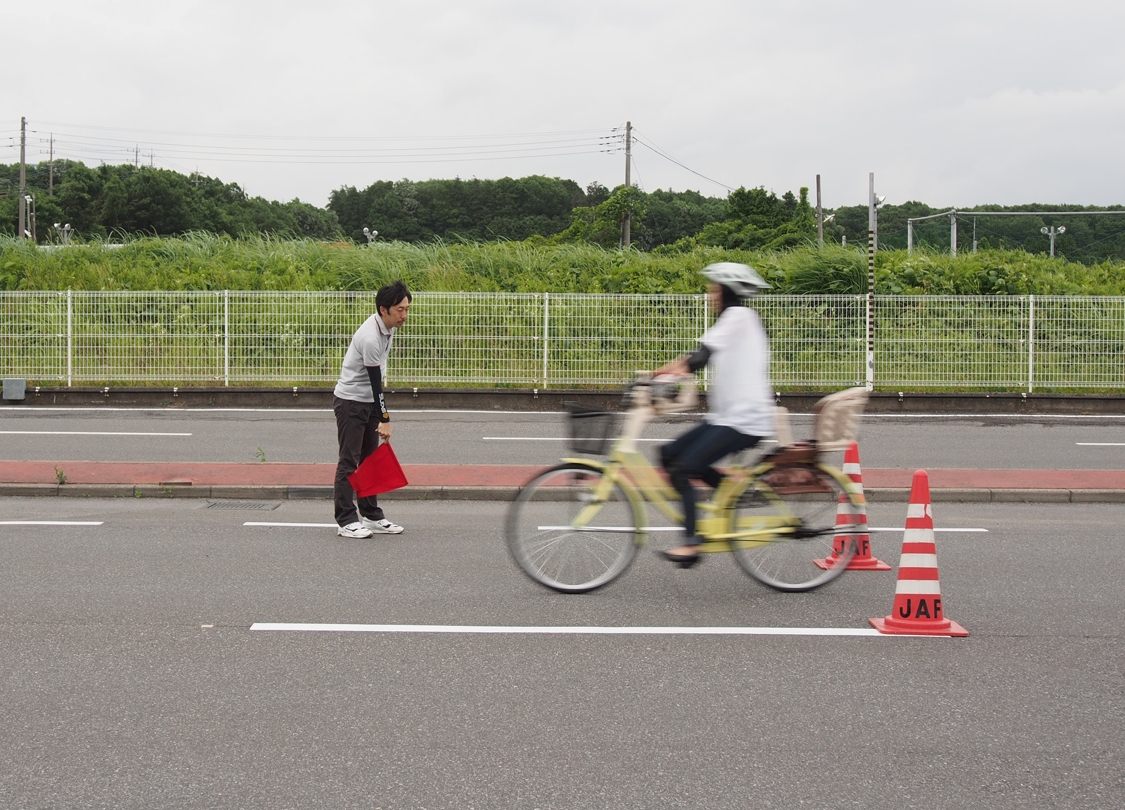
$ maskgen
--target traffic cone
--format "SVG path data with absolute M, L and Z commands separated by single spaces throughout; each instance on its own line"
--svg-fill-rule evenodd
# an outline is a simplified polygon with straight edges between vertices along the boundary
M 879 571 L 890 571 L 892 566 L 872 556 L 866 510 L 865 496 L 863 490 L 858 444 L 853 441 L 845 451 L 843 471 L 853 482 L 858 490 L 856 498 L 859 508 L 852 507 L 847 498 L 843 494 L 839 495 L 836 522 L 836 533 L 833 552 L 829 557 L 813 561 L 815 565 L 823 569 L 829 569 L 838 562 L 849 542 L 854 544 L 856 551 L 845 570 Z
M 936 549 L 927 472 L 920 470 L 914 473 L 892 614 L 882 619 L 871 618 L 870 623 L 881 633 L 892 634 L 955 636 L 967 636 L 968 632 L 958 624 L 944 617 L 936 557 Z

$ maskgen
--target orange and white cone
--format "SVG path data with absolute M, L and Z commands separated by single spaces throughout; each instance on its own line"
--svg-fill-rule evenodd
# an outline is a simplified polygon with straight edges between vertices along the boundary
M 967 636 L 968 632 L 958 624 L 944 617 L 938 572 L 932 513 L 927 472 L 920 470 L 914 473 L 892 614 L 882 619 L 871 618 L 870 622 L 880 633 L 893 634 L 954 636 Z
M 836 530 L 833 553 L 828 557 L 812 561 L 820 568 L 825 569 L 833 567 L 844 553 L 848 543 L 855 544 L 855 553 L 845 570 L 890 571 L 892 566 L 872 556 L 861 470 L 857 443 L 853 441 L 845 451 L 843 471 L 852 481 L 858 491 L 856 498 L 858 508 L 852 506 L 843 494 L 839 495 L 836 522 Z

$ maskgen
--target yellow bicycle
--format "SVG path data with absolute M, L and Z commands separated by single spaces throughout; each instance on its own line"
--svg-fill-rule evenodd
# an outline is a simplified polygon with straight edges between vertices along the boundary
M 620 436 L 613 436 L 620 413 L 570 409 L 571 450 L 602 458 L 568 458 L 535 476 L 521 490 L 508 512 L 505 531 L 508 548 L 521 569 L 533 580 L 558 592 L 583 593 L 602 587 L 622 575 L 651 533 L 678 528 L 650 526 L 648 504 L 674 524 L 683 525 L 678 495 L 635 445 L 644 427 L 655 415 L 690 410 L 696 402 L 694 382 L 671 384 L 641 376 L 625 393 L 630 404 Z M 813 441 L 792 442 L 784 409 L 778 409 L 778 449 L 752 466 L 731 466 L 708 502 L 701 503 L 697 530 L 703 541 L 700 552 L 732 552 L 741 569 L 758 581 L 779 591 L 798 592 L 813 590 L 839 577 L 857 550 L 853 535 L 862 530 L 857 519 L 864 496 L 845 473 L 821 460 L 822 452 L 844 449 L 855 437 L 868 393 L 855 387 L 826 397 L 817 404 Z

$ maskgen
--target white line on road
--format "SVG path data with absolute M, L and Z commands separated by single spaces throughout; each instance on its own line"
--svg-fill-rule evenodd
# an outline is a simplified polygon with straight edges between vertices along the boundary
M 441 633 L 464 634 L 545 634 L 590 635 L 772 635 L 795 636 L 848 636 L 881 637 L 885 636 L 872 628 L 741 627 L 627 626 L 484 626 L 462 625 L 390 625 L 368 624 L 284 623 L 256 622 L 249 627 L 251 631 L 355 632 L 378 633 Z
M 1115 442 L 1076 442 L 1076 446 L 1087 446 L 1110 447 L 1118 447 L 1125 446 L 1125 443 Z
M 337 524 L 315 523 L 270 522 L 244 522 L 243 526 L 270 527 L 314 528 L 338 528 Z
M 570 439 L 566 437 L 502 437 L 486 436 L 481 438 L 484 441 L 516 441 L 539 442 L 556 442 L 569 441 Z M 671 439 L 642 438 L 635 440 L 639 442 L 667 442 Z
M 0 520 L 0 525 L 16 525 L 39 526 L 98 526 L 103 525 L 103 521 L 64 521 L 4 520 Z
M 932 531 L 939 532 L 979 533 L 986 533 L 990 530 L 983 528 L 936 528 Z M 872 532 L 903 532 L 906 530 L 902 527 L 872 527 L 867 531 Z
M 0 434 L 11 435 L 59 435 L 74 436 L 78 435 L 87 436 L 174 436 L 178 437 L 191 436 L 191 433 L 142 432 L 115 432 L 93 431 L 34 431 L 0 430 Z
M 486 436 L 481 439 L 487 441 L 526 441 L 533 442 L 537 441 L 548 442 L 554 442 L 571 441 L 566 437 L 504 437 Z M 659 442 L 666 443 L 673 440 L 671 438 L 641 438 L 634 440 L 638 442 Z M 778 442 L 774 439 L 766 439 L 759 443 L 764 444 L 771 444 Z
M 537 531 L 562 531 L 585 532 L 617 533 L 654 532 L 682 532 L 684 528 L 680 526 L 670 527 L 646 527 L 636 528 L 628 526 L 611 527 L 607 526 L 589 526 L 577 527 L 560 525 L 556 526 L 548 525 L 544 526 L 537 526 Z

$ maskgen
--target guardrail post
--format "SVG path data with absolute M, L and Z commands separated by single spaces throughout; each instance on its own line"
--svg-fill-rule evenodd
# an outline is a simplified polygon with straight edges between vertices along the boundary
M 1035 319 L 1035 314 L 1034 295 L 1029 295 L 1029 321 L 1028 344 L 1028 392 L 1033 393 L 1034 353 L 1034 347 L 1035 333 L 1034 329 Z
M 546 390 L 548 382 L 549 347 L 548 348 L 549 326 L 549 293 L 544 293 L 543 326 L 543 343 L 542 366 L 542 387 Z

